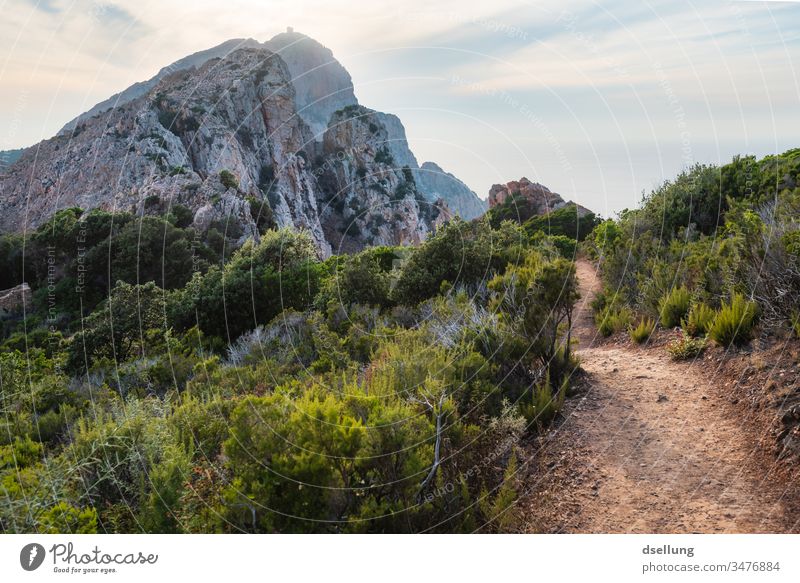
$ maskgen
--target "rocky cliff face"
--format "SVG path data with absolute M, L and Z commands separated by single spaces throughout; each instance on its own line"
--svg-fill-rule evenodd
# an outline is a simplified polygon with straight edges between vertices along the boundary
M 467 220 L 476 218 L 484 214 L 488 207 L 487 203 L 481 199 L 461 181 L 452 174 L 444 171 L 441 167 L 432 162 L 424 162 L 421 167 L 419 173 L 419 181 L 422 185 L 422 189 L 430 199 L 442 198 L 452 213 L 458 215 Z
M 243 237 L 257 236 L 245 196 L 263 197 L 268 191 L 277 223 L 308 229 L 323 253 L 329 252 L 316 211 L 315 180 L 306 170 L 302 147 L 311 140 L 310 131 L 295 113 L 293 88 L 283 60 L 265 49 L 240 49 L 223 60 L 210 60 L 200 68 L 176 73 L 162 79 L 151 91 L 127 104 L 78 125 L 70 135 L 61 134 L 30 149 L 0 179 L 0 228 L 22 230 L 35 226 L 58 209 L 73 206 L 139 211 L 147 198 L 184 204 L 196 212 L 195 221 L 232 220 L 243 229 Z M 232 175 L 238 186 L 220 177 L 223 171 Z
M 309 126 L 315 140 L 321 141 L 333 113 L 350 105 L 357 105 L 358 101 L 355 96 L 351 77 L 344 67 L 335 59 L 332 52 L 314 39 L 293 31 L 289 31 L 277 35 L 262 45 L 277 53 L 287 65 L 295 91 L 296 106 L 298 113 Z
M 0 229 L 22 231 L 36 226 L 60 208 L 74 206 L 143 212 L 146 201 L 160 200 L 160 209 L 179 202 L 193 210 L 195 225 L 202 230 L 218 222 L 230 222 L 241 240 L 258 236 L 248 200 L 267 200 L 278 225 L 307 229 L 324 256 L 334 248 L 349 250 L 368 244 L 402 244 L 419 242 L 435 225 L 451 215 L 445 200 L 465 219 L 477 215 L 482 201 L 450 174 L 422 171 L 408 146 L 403 126 L 398 117 L 362 108 L 355 97 L 351 77 L 326 47 L 303 35 L 289 31 L 261 44 L 251 39 L 235 39 L 168 65 L 149 81 L 139 83 L 101 103 L 69 123 L 59 135 L 28 150 L 0 176 Z
M 413 172 L 394 158 L 389 132 L 384 122 L 386 116 L 362 106 L 350 106 L 333 114 L 323 140 L 323 157 L 318 169 L 320 181 L 329 197 L 324 202 L 322 211 L 328 238 L 344 251 L 352 250 L 362 241 L 372 245 L 393 245 L 419 242 L 425 238 L 440 215 L 448 213 L 445 205 L 428 201 L 418 190 Z
M 418 190 L 428 201 L 434 202 L 442 198 L 453 215 L 458 215 L 465 219 L 470 220 L 482 215 L 486 211 L 487 205 L 470 189 L 453 175 L 445 172 L 436 164 L 432 162 L 426 162 L 420 167 L 417 160 L 408 145 L 405 129 L 400 119 L 396 115 L 385 113 L 377 113 L 378 117 L 388 130 L 388 146 L 398 167 L 409 167 L 415 179 Z
M 58 133 L 67 133 L 72 131 L 78 124 L 115 107 L 123 105 L 146 94 L 156 86 L 160 80 L 169 75 L 201 66 L 211 58 L 223 58 L 236 50 L 243 48 L 256 48 L 260 46 L 259 42 L 253 39 L 231 39 L 211 48 L 191 54 L 163 68 L 154 76 L 148 80 L 136 83 L 126 89 L 95 105 L 89 110 L 66 124 Z

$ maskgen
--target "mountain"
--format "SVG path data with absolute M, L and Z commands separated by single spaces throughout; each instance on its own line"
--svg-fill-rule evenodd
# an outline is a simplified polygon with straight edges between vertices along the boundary
M 267 202 L 277 225 L 308 229 L 323 256 L 335 249 L 352 250 L 367 244 L 403 244 L 421 241 L 437 222 L 456 212 L 469 219 L 481 213 L 483 202 L 451 174 L 422 171 L 407 143 L 404 127 L 398 117 L 361 107 L 355 96 L 350 75 L 325 46 L 290 29 L 262 44 L 252 39 L 234 39 L 207 50 L 195 53 L 161 69 L 158 74 L 109 98 L 68 123 L 59 134 L 22 154 L 0 177 L 0 229 L 21 230 L 37 226 L 55 211 L 69 206 L 144 211 L 146 201 L 161 200 L 159 208 L 181 203 L 193 211 L 195 225 L 202 229 L 218 221 L 234 221 L 241 240 L 259 235 L 250 210 L 251 200 Z
M 4 172 L 5 170 L 20 158 L 25 149 L 21 149 L 12 150 L 4 151 L 0 151 L 0 173 Z
M 194 53 L 162 68 L 156 75 L 145 81 L 136 83 L 124 90 L 97 104 L 90 109 L 69 122 L 60 130 L 59 134 L 71 132 L 80 123 L 111 109 L 125 104 L 148 93 L 164 78 L 171 74 L 201 66 L 211 58 L 223 58 L 238 49 L 259 47 L 260 43 L 253 39 L 231 39 L 209 49 Z
M 315 40 L 291 29 L 277 35 L 262 45 L 280 55 L 288 67 L 294 88 L 297 112 L 309 126 L 315 140 L 321 140 L 333 113 L 350 105 L 358 105 L 350 75 L 346 70 L 334 57 L 330 50 Z
M 295 88 L 298 113 L 310 127 L 317 140 L 323 134 L 333 113 L 346 107 L 359 105 L 349 73 L 335 58 L 331 51 L 316 41 L 300 33 L 290 30 L 277 36 L 263 44 L 283 57 L 289 68 Z M 434 163 L 439 172 L 420 172 L 418 162 L 408 144 L 405 129 L 400 119 L 391 113 L 374 112 L 373 116 L 383 124 L 389 132 L 387 145 L 398 168 L 409 167 L 412 171 L 418 190 L 430 202 L 435 203 L 439 198 L 443 198 L 452 212 L 470 220 L 486 211 L 486 203 L 456 178 L 443 172 Z
M 461 181 L 452 174 L 445 171 L 434 162 L 424 162 L 420 168 L 419 179 L 422 185 L 422 189 L 430 198 L 440 198 L 444 200 L 452 212 L 467 220 L 476 218 L 484 214 L 488 207 L 487 202 L 481 199 Z
M 523 176 L 521 179 L 503 184 L 494 184 L 489 191 L 488 204 L 490 209 L 503 206 L 514 207 L 524 205 L 531 214 L 538 215 L 544 215 L 569 205 L 574 205 L 578 216 L 583 217 L 593 212 L 588 209 L 571 201 L 565 201 L 561 195 L 553 192 L 548 188 L 540 183 L 532 182 Z
M 355 250 L 367 244 L 386 245 L 417 243 L 426 237 L 446 207 L 427 202 L 403 169 L 395 166 L 387 148 L 388 131 L 373 111 L 353 105 L 334 114 L 321 142 L 315 141 L 310 128 L 297 113 L 292 77 L 283 59 L 266 48 L 244 48 L 196 68 L 174 72 L 162 78 L 150 91 L 120 106 L 78 124 L 71 135 L 59 135 L 29 150 L 0 177 L 0 228 L 18 231 L 38 225 L 58 209 L 74 206 L 144 212 L 145 207 L 181 204 L 193 210 L 195 226 L 201 230 L 220 222 L 232 225 L 228 232 L 239 232 L 242 239 L 259 236 L 249 201 L 267 201 L 277 224 L 308 230 L 323 257 L 334 249 Z
M 397 238 L 401 241 L 420 242 L 437 222 L 449 217 L 451 211 L 440 201 L 431 203 L 419 192 L 413 174 L 407 166 L 400 166 L 392 154 L 390 132 L 385 123 L 385 116 L 362 106 L 349 106 L 334 113 L 323 139 L 321 165 L 317 161 L 320 183 L 330 199 L 323 201 L 322 213 L 328 238 L 332 242 L 338 239 L 338 246 L 344 251 L 352 250 L 347 237 L 337 237 L 336 232 L 364 239 L 371 244 L 386 244 Z

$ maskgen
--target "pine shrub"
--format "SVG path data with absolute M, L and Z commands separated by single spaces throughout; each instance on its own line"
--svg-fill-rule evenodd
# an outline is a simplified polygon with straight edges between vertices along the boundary
M 520 404 L 520 412 L 530 424 L 535 423 L 540 425 L 544 425 L 550 422 L 558 413 L 561 409 L 563 405 L 569 385 L 569 381 L 568 377 L 563 380 L 559 388 L 554 392 L 549 372 L 548 372 L 543 381 L 535 386 L 531 392 L 531 397 L 529 401 Z
M 642 344 L 647 342 L 654 331 L 655 327 L 655 321 L 651 318 L 642 318 L 636 327 L 630 326 L 629 331 L 630 337 L 632 341 L 638 344 Z
M 680 325 L 681 321 L 688 313 L 691 301 L 691 295 L 688 289 L 684 286 L 674 288 L 662 298 L 660 309 L 660 318 L 662 326 L 666 328 L 673 328 Z
M 734 293 L 729 304 L 723 304 L 709 332 L 710 337 L 718 344 L 725 347 L 744 344 L 752 339 L 753 330 L 756 324 L 758 311 L 756 302 L 748 301 L 742 294 Z
M 691 337 L 701 337 L 708 334 L 716 316 L 716 311 L 704 303 L 700 302 L 692 306 L 685 320 L 682 321 L 682 327 Z
M 630 324 L 632 320 L 632 314 L 629 308 L 623 307 L 618 309 L 610 308 L 606 308 L 596 315 L 595 320 L 598 330 L 603 337 L 608 337 L 619 331 L 626 329 Z

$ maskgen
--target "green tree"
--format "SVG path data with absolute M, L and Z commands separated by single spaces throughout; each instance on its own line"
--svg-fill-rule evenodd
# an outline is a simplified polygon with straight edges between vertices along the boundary
M 458 217 L 441 227 L 436 233 L 415 249 L 402 267 L 392 297 L 396 302 L 412 305 L 434 296 L 440 292 L 443 282 L 448 282 L 451 286 L 476 284 L 488 277 L 491 268 L 492 246 L 487 225 L 481 221 L 467 223 Z
M 165 293 L 152 282 L 142 285 L 132 285 L 119 281 L 111 291 L 108 299 L 85 319 L 82 330 L 73 337 L 69 350 L 69 368 L 74 371 L 84 370 L 98 359 L 105 358 L 121 363 L 136 355 L 144 355 L 146 333 L 151 330 L 161 330 L 165 332 Z

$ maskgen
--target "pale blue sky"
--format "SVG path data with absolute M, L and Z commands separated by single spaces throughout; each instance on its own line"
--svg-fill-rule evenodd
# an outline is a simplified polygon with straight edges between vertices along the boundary
M 636 204 L 645 190 L 694 162 L 724 162 L 737 153 L 764 154 L 800 146 L 800 76 L 795 66 L 800 56 L 800 4 L 788 2 L 696 1 L 630 1 L 458 2 L 454 1 L 348 2 L 289 0 L 185 1 L 0 0 L 0 150 L 29 145 L 53 135 L 67 120 L 132 83 L 150 77 L 163 66 L 183 56 L 237 36 L 266 40 L 289 25 L 327 45 L 352 75 L 358 99 L 367 106 L 398 114 L 405 124 L 412 147 L 420 161 L 434 160 L 485 197 L 491 184 L 527 176 L 606 215 Z

